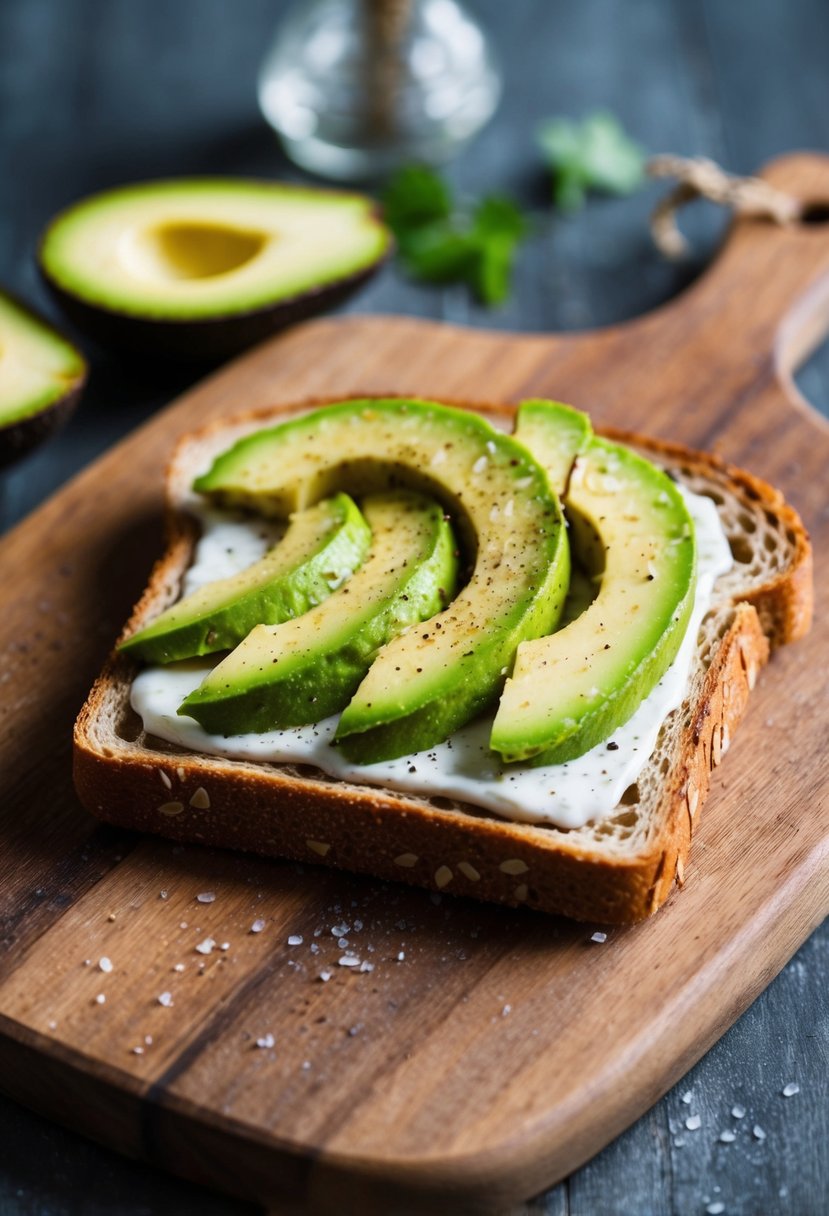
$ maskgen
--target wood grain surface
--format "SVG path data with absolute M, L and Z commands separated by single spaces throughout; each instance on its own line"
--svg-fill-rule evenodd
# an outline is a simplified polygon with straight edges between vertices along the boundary
M 706 805 L 685 887 L 654 920 L 594 944 L 588 927 L 426 895 L 316 870 L 124 836 L 94 824 L 77 807 L 69 777 L 70 724 L 158 549 L 163 461 L 176 435 L 210 417 L 305 396 L 390 391 L 513 401 L 545 392 L 572 401 L 598 419 L 717 450 L 780 486 L 802 513 L 815 539 L 818 603 L 827 595 L 829 427 L 797 396 L 790 371 L 829 325 L 829 229 L 816 221 L 786 231 L 742 220 L 711 270 L 680 299 L 646 318 L 596 333 L 556 337 L 496 335 L 397 318 L 362 317 L 314 323 L 261 348 L 199 386 L 80 476 L 4 540 L 0 650 L 5 684 L 0 719 L 3 953 L 0 958 L 0 1084 L 8 1093 L 105 1143 L 233 1193 L 325 1212 L 407 1212 L 452 1200 L 452 1211 L 498 1211 L 575 1168 L 656 1100 L 749 1004 L 827 911 L 828 896 L 825 719 L 829 631 L 821 612 L 809 639 L 774 657 Z M 829 201 L 829 159 L 802 156 L 773 163 L 765 174 L 817 205 Z M 339 965 L 336 926 L 344 924 L 349 942 L 375 969 L 361 974 Z M 209 956 L 194 951 L 208 934 L 219 944 Z

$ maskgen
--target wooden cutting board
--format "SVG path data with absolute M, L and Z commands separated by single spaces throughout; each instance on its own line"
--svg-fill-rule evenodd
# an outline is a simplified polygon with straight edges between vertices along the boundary
M 804 515 L 816 545 L 819 606 L 829 601 L 825 547 L 829 532 L 829 426 L 800 399 L 789 374 L 829 324 L 829 159 L 797 155 L 769 166 L 765 176 L 811 202 L 810 222 L 784 231 L 761 221 L 739 221 L 714 266 L 687 294 L 650 316 L 602 332 L 551 337 L 490 334 L 401 318 L 355 317 L 310 323 L 259 348 L 195 388 L 67 486 L 1 543 L 0 1086 L 19 1100 L 107 1144 L 197 1180 L 289 1210 L 338 1213 L 499 1212 L 573 1170 L 634 1120 L 690 1067 L 776 974 L 829 907 L 826 720 L 829 625 L 821 608 L 811 637 L 776 656 L 764 674 L 704 812 L 683 890 L 651 921 L 591 942 L 591 927 L 421 893 L 334 873 L 132 836 L 99 826 L 78 807 L 69 776 L 71 723 L 159 548 L 162 465 L 176 435 L 214 416 L 311 396 L 387 391 L 499 401 L 549 393 L 587 409 L 598 419 L 719 451 L 779 485 Z M 335 926 L 346 924 L 350 943 L 374 971 L 341 968 Z M 206 935 L 220 944 L 209 957 L 194 952 Z

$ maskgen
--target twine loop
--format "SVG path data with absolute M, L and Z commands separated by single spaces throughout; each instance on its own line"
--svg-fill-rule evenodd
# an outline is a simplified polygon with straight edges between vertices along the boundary
M 677 184 L 657 205 L 651 216 L 650 225 L 653 241 L 666 258 L 677 260 L 685 257 L 689 250 L 688 242 L 678 227 L 677 214 L 682 207 L 697 198 L 703 198 L 731 208 L 738 215 L 766 218 L 786 227 L 800 219 L 802 208 L 799 200 L 759 178 L 732 176 L 708 158 L 687 158 L 669 154 L 653 156 L 647 163 L 647 173 L 654 178 L 675 178 Z

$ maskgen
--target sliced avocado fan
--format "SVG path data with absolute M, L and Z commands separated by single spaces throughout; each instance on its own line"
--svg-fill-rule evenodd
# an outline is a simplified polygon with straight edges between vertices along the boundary
M 272 625 L 299 616 L 328 597 L 362 563 L 371 543 L 371 530 L 353 500 L 342 492 L 292 516 L 284 537 L 261 559 L 235 575 L 206 584 L 162 613 L 149 625 L 121 643 L 119 649 L 150 662 L 165 663 L 234 648 L 258 623 Z
M 0 291 L 0 466 L 15 459 L 44 439 L 68 418 L 77 400 L 87 374 L 86 362 L 80 352 L 48 324 L 9 295 Z
M 275 626 L 259 625 L 183 702 L 178 713 L 194 717 L 205 729 L 213 733 L 236 734 L 295 726 L 317 721 L 343 708 L 383 645 L 396 635 L 439 611 L 454 594 L 457 569 L 455 538 L 439 504 L 414 493 L 398 492 L 366 497 L 362 505 L 372 535 L 370 555 L 354 575 L 324 601 L 300 617 Z
M 686 630 L 694 599 L 696 556 L 693 522 L 679 490 L 663 471 L 624 446 L 593 437 L 578 457 L 569 478 L 565 507 L 571 527 L 573 552 L 600 582 L 598 595 L 580 616 L 550 636 L 525 642 L 518 647 L 513 674 L 506 684 L 492 728 L 491 747 L 506 761 L 532 761 L 539 764 L 561 763 L 582 754 L 603 740 L 630 717 L 672 663 Z M 534 405 L 528 412 L 529 427 L 525 431 L 523 408 L 519 413 L 516 436 L 532 444 L 532 450 L 543 464 L 560 468 L 558 414 L 551 410 L 548 434 L 543 430 L 543 411 Z
M 520 641 L 548 633 L 559 619 L 569 583 L 569 550 L 559 503 L 540 464 L 525 448 L 475 414 L 428 401 L 407 399 L 363 399 L 341 402 L 240 440 L 194 483 L 196 489 L 223 504 L 248 506 L 278 517 L 317 500 L 342 486 L 358 493 L 404 484 L 434 495 L 451 512 L 473 562 L 472 574 L 455 599 L 423 629 L 410 630 L 384 647 L 340 721 L 336 737 L 343 753 L 356 762 L 369 763 L 432 747 L 492 702 L 502 687 Z M 233 726 L 218 713 L 212 720 L 228 734 Z

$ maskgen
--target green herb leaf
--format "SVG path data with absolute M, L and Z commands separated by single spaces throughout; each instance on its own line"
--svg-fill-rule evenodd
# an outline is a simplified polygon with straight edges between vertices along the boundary
M 481 198 L 470 212 L 454 207 L 448 186 L 438 174 L 429 169 L 415 166 L 401 170 L 392 180 L 383 198 L 385 218 L 395 234 L 401 259 L 412 277 L 431 282 L 465 282 L 482 302 L 490 306 L 501 302 L 508 296 L 511 271 L 517 245 L 526 235 L 528 226 L 518 207 L 508 198 L 493 195 Z
M 398 237 L 413 228 L 449 217 L 453 206 L 451 194 L 447 184 L 440 175 L 426 166 L 412 165 L 401 169 L 390 180 L 382 199 L 385 220 Z
M 599 111 L 585 117 L 580 123 L 566 118 L 553 118 L 544 123 L 538 133 L 538 142 L 547 162 L 553 171 L 553 195 L 555 204 L 563 210 L 575 210 L 583 205 L 586 192 L 593 189 L 620 195 L 631 193 L 641 185 L 644 178 L 645 153 L 625 132 L 616 118 L 610 113 Z

